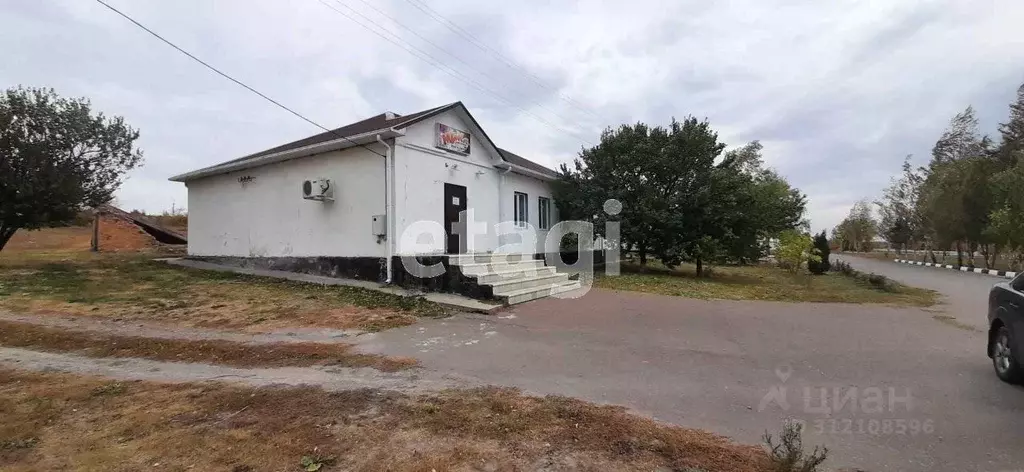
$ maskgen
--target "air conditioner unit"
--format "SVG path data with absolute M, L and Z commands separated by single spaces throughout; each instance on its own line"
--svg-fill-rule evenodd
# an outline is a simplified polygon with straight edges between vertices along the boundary
M 304 199 L 318 201 L 334 201 L 334 189 L 330 179 L 322 178 L 313 180 L 305 180 L 302 185 L 302 194 Z

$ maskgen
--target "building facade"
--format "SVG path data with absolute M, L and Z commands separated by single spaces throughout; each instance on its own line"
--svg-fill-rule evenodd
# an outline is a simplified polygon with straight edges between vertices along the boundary
M 188 186 L 188 253 L 191 257 L 208 258 L 390 282 L 402 268 L 396 266 L 402 256 L 443 257 L 450 254 L 495 252 L 534 255 L 543 254 L 548 231 L 559 219 L 552 193 L 552 182 L 558 178 L 556 172 L 496 146 L 461 102 L 403 116 L 388 112 L 344 127 L 238 159 L 170 178 Z M 477 235 L 466 238 L 465 210 L 470 210 Z

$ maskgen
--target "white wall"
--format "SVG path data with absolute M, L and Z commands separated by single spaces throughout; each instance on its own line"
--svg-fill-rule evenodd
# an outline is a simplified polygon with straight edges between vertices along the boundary
M 474 220 L 486 222 L 488 234 L 476 238 L 474 252 L 494 251 L 500 246 L 521 243 L 523 230 L 517 230 L 515 234 L 498 237 L 494 225 L 500 222 L 514 220 L 514 191 L 528 194 L 529 207 L 528 218 L 536 233 L 535 245 L 525 248 L 525 252 L 542 252 L 547 231 L 536 230 L 539 220 L 538 197 L 552 197 L 550 182 L 510 172 L 506 174 L 494 166 L 501 158 L 486 149 L 483 136 L 472 133 L 470 154 L 465 156 L 434 148 L 436 126 L 439 122 L 471 133 L 471 128 L 458 111 L 450 111 L 408 127 L 405 137 L 396 138 L 396 164 L 398 235 L 416 221 L 433 221 L 443 226 L 444 210 L 444 183 L 451 183 L 467 187 L 467 205 L 475 211 Z M 433 240 L 428 252 L 444 253 L 445 240 Z M 552 198 L 552 224 L 558 221 L 557 211 Z M 399 247 L 397 253 L 409 255 L 413 252 Z
M 378 244 L 371 227 L 371 216 L 385 213 L 384 194 L 384 158 L 358 147 L 200 179 L 188 182 L 189 216 L 188 249 L 189 255 L 258 257 L 353 256 L 384 257 L 386 253 L 385 243 Z M 301 184 L 305 179 L 330 178 L 335 185 L 335 201 L 322 203 L 302 199 Z M 253 181 L 243 184 L 238 181 L 241 176 L 251 176 Z M 375 144 L 371 148 L 384 155 L 384 147 Z
M 557 208 L 552 195 L 550 183 L 539 179 L 515 173 L 510 173 L 505 176 L 501 213 L 501 221 L 514 221 L 514 192 L 526 193 L 528 197 L 528 222 L 536 237 L 534 253 L 545 253 L 544 246 L 548 231 L 539 229 L 539 197 L 545 197 L 551 199 L 551 215 L 550 222 L 552 226 L 559 221 Z M 524 239 L 528 230 L 518 230 L 516 234 L 509 234 L 504 236 L 501 241 L 501 245 L 512 244 L 520 244 Z
M 473 250 L 479 252 L 495 250 L 497 241 L 492 225 L 499 220 L 499 170 L 493 166 L 499 158 L 487 150 L 482 136 L 471 134 L 470 154 L 466 156 L 434 148 L 436 123 L 442 123 L 470 133 L 471 128 L 456 111 L 449 111 L 415 124 L 406 129 L 406 135 L 396 139 L 396 173 L 395 177 L 398 194 L 396 199 L 397 225 L 399 235 L 415 221 L 429 221 L 444 225 L 444 183 L 466 186 L 467 190 L 467 208 L 475 210 L 474 220 L 488 222 L 488 235 L 476 237 Z M 443 238 L 432 242 L 427 252 L 444 253 L 446 243 Z M 396 254 L 411 254 L 409 250 L 399 247 Z
M 189 212 L 189 254 L 200 256 L 283 257 L 333 256 L 344 257 L 386 257 L 386 242 L 378 243 L 371 229 L 371 216 L 385 214 L 384 159 L 362 148 L 352 148 L 188 182 Z M 434 148 L 435 130 L 438 122 L 466 131 L 472 131 L 460 112 L 450 111 L 406 128 L 406 135 L 395 139 L 396 225 L 396 254 L 413 254 L 397 244 L 403 231 L 416 221 L 433 221 L 441 228 L 444 218 L 444 183 L 466 186 L 468 207 L 475 211 L 475 220 L 486 223 L 487 234 L 476 238 L 474 252 L 492 251 L 500 247 L 494 224 L 503 221 L 513 221 L 514 191 L 529 195 L 529 222 L 536 229 L 539 217 L 538 196 L 551 197 L 549 182 L 511 172 L 506 173 L 493 166 L 501 160 L 485 146 L 483 136 L 472 134 L 470 154 L 465 156 Z M 301 199 L 301 181 L 321 177 L 330 178 L 335 184 L 335 203 L 323 203 Z M 444 253 L 446 241 L 443 236 L 418 253 Z M 547 231 L 537 230 L 536 247 L 526 252 L 542 252 Z M 499 242 L 503 245 L 520 242 L 520 235 L 506 235 Z M 241 184 L 238 180 L 242 176 L 253 176 L 252 182 Z M 557 221 L 557 211 L 552 200 L 552 225 Z M 383 155 L 385 148 L 376 144 L 371 148 Z

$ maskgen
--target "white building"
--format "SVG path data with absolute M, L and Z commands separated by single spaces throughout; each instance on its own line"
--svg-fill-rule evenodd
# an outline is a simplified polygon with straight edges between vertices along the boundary
M 414 285 L 440 290 L 467 292 L 451 275 L 432 281 L 411 278 L 401 266 L 399 256 L 418 256 L 421 261 L 461 264 L 491 260 L 478 255 L 452 258 L 444 254 L 504 252 L 542 254 L 548 229 L 558 220 L 550 185 L 557 177 L 556 172 L 496 146 L 460 101 L 455 103 L 403 116 L 388 112 L 333 130 L 230 161 L 170 178 L 188 186 L 188 254 L 193 257 Z M 470 238 L 460 237 L 459 214 L 470 208 L 475 221 L 484 223 L 485 233 Z M 537 266 L 542 274 L 557 275 L 533 261 L 517 265 L 458 271 L 491 274 L 525 266 Z M 499 237 L 494 227 L 498 222 L 511 222 L 512 232 Z M 495 296 L 485 289 L 483 296 Z

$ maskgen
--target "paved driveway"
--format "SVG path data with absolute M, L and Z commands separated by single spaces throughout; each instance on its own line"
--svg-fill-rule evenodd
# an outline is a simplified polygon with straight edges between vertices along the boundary
M 458 316 L 373 335 L 363 341 L 366 350 L 418 357 L 427 368 L 478 378 L 489 383 L 517 386 L 534 393 L 571 395 L 594 401 L 620 404 L 664 421 L 711 430 L 756 444 L 765 430 L 777 431 L 785 417 L 807 420 L 809 444 L 825 443 L 835 451 L 829 467 L 859 467 L 869 470 L 1018 470 L 1024 462 L 1024 390 L 998 382 L 984 354 L 984 335 L 936 322 L 928 311 L 861 305 L 709 301 L 595 289 L 579 300 L 542 300 L 522 305 L 495 316 Z M 826 404 L 841 411 L 828 412 L 822 409 L 822 396 Z
M 911 265 L 855 256 L 843 253 L 835 256 L 847 261 L 856 269 L 867 272 L 873 272 L 887 276 L 895 280 L 914 286 L 935 290 L 943 295 L 944 310 L 962 322 L 972 325 L 979 329 L 987 329 L 987 303 L 989 291 L 993 285 L 1008 279 L 989 275 L 962 272 L 948 269 Z

